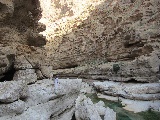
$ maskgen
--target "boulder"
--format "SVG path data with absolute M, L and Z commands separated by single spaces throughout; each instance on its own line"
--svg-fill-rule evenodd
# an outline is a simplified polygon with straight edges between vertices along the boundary
M 115 112 L 111 109 L 107 107 L 105 113 L 104 120 L 116 120 L 116 112 Z
M 25 108 L 25 102 L 21 100 L 19 100 L 12 103 L 2 104 L 0 106 L 0 117 L 14 114 L 20 114 L 24 112 Z
M 22 119 L 29 120 L 47 120 L 52 119 L 57 120 L 62 119 L 60 120 L 67 119 L 67 120 L 71 119 L 73 115 L 75 110 L 74 106 L 75 106 L 76 99 L 77 99 L 80 92 L 82 80 L 78 79 L 73 80 L 69 79 L 70 80 L 64 79 L 60 79 L 59 82 L 63 87 L 61 87 L 63 93 L 59 94 L 55 94 L 54 89 L 54 81 L 49 79 L 42 79 L 44 80 L 40 80 L 33 84 L 29 85 L 28 84 L 29 91 L 28 96 L 25 100 L 25 111 L 21 114 L 16 114 L 18 115 L 13 114 L 9 114 L 9 115 L 4 114 L 3 117 L 0 117 L 0 120 L 18 120 Z M 72 87 L 70 87 L 70 85 L 75 85 Z M 13 112 L 12 110 L 11 113 Z
M 79 97 L 76 102 L 76 113 L 75 111 L 76 120 L 82 120 L 80 119 L 87 120 L 102 120 L 93 103 L 90 98 L 86 98 L 86 97 L 82 95 L 80 96 Z
M 19 99 L 20 98 L 26 98 L 28 95 L 28 88 L 25 82 L 26 81 L 19 80 L 21 81 L 12 81 L 0 82 L 0 102 L 6 103 L 11 102 L 12 102 Z
M 79 94 L 81 87 L 82 80 L 80 79 L 60 79 L 58 80 L 59 82 L 58 88 L 56 92 L 55 91 L 54 80 L 50 79 L 43 79 L 38 81 L 34 84 L 28 85 L 28 98 L 26 100 L 26 106 L 33 106 L 41 103 L 45 103 L 49 101 L 49 100 L 53 100 L 63 95 L 67 95 L 72 93 L 75 94 L 73 93 Z M 72 84 L 72 88 L 71 86 Z
M 37 80 L 37 74 L 36 74 L 34 69 L 26 69 L 24 70 L 20 70 L 16 71 L 16 73 L 14 75 L 13 80 L 25 80 L 27 84 L 36 82 Z
M 16 56 L 15 63 L 14 64 L 14 68 L 17 70 L 23 70 L 28 69 L 32 69 L 33 67 L 29 61 L 28 61 L 24 55 L 19 55 L 21 56 Z
M 95 106 L 95 108 L 99 114 L 100 115 L 105 115 L 105 111 L 106 111 L 105 105 L 103 101 L 99 101 L 98 103 L 94 104 Z

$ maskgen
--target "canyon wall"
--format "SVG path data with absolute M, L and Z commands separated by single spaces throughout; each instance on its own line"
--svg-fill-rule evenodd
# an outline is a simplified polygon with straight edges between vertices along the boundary
M 142 109 L 137 108 L 138 112 L 146 110 L 150 108 L 159 111 L 160 107 L 159 101 L 160 97 L 160 30 L 160 0 L 71 0 L 0 0 L 0 87 L 0 120 L 8 119 L 8 120 L 25 118 L 32 119 L 62 119 L 69 115 L 70 119 L 76 110 L 78 120 L 89 115 L 85 113 L 85 109 L 92 113 L 89 108 L 95 109 L 93 104 L 89 98 L 80 100 L 79 104 L 75 104 L 80 92 L 82 93 L 92 88 L 106 97 L 115 97 L 123 102 L 134 102 L 133 106 L 139 104 Z M 86 90 L 81 89 L 82 80 L 75 79 L 71 80 L 67 79 L 62 79 L 59 94 L 55 94 L 53 82 L 50 78 L 56 76 L 59 78 L 81 78 L 85 81 L 90 83 L 90 85 L 83 83 Z M 100 117 L 96 109 L 95 113 Z M 81 109 L 85 116 L 80 113 Z M 93 83 L 94 79 L 99 81 Z M 79 108 L 75 110 L 75 105 Z M 88 100 L 91 106 L 88 106 Z
M 43 21 L 48 24 L 46 31 L 44 33 L 47 37 L 48 43 L 47 41 L 46 48 L 48 57 L 51 57 L 55 63 L 59 64 L 61 65 L 54 65 L 62 68 L 76 66 L 88 61 L 89 62 L 95 61 L 100 59 L 105 62 L 116 61 L 120 61 L 133 60 L 138 57 L 143 55 L 147 56 L 154 51 L 159 49 L 160 45 L 159 44 L 159 0 L 147 0 L 149 1 L 141 0 L 142 1 L 135 0 L 131 0 L 127 1 L 123 0 L 96 0 L 92 1 L 88 0 L 78 1 L 68 1 L 58 0 L 54 2 L 49 0 L 50 6 L 46 12 L 44 10 L 45 17 Z
M 159 53 L 160 42 L 159 35 L 159 19 L 160 15 L 159 0 L 151 0 L 145 1 L 131 0 L 127 1 L 123 0 L 82 0 L 80 3 L 79 0 L 66 0 L 68 1 L 60 0 L 53 1 L 51 0 L 30 0 L 26 1 L 20 0 L 11 0 L 3 1 L 0 2 L 1 8 L 0 30 L 1 32 L 0 40 L 1 63 L 0 74 L 1 79 L 7 71 L 15 69 L 15 71 L 29 69 L 34 69 L 39 78 L 46 77 L 46 78 L 50 77 L 51 71 L 61 68 L 72 68 L 89 64 L 99 64 L 122 61 L 127 70 L 129 68 L 136 72 L 132 75 L 134 78 L 134 74 L 138 74 L 137 71 L 141 71 L 139 76 L 145 77 L 154 76 L 159 73 L 159 64 L 160 66 Z M 150 81 L 158 81 L 157 77 Z M 138 67 L 144 68 L 144 70 L 139 70 Z M 150 73 L 151 75 L 147 75 L 144 73 Z

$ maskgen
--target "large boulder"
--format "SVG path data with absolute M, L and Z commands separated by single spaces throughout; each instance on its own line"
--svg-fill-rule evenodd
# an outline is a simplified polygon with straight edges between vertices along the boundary
M 28 88 L 24 80 L 23 82 L 22 80 L 20 81 L 12 81 L 0 82 L 0 102 L 7 103 L 15 101 L 21 98 L 26 98 L 28 95 Z
M 18 116 L 12 115 L 8 116 L 0 117 L 0 120 L 19 120 L 23 119 L 28 120 L 49 120 L 52 115 L 53 119 L 55 117 L 62 113 L 69 108 L 72 108 L 74 106 L 76 98 L 78 97 L 78 94 L 73 94 L 69 96 L 65 96 L 55 99 L 56 100 L 51 100 L 45 103 L 38 104 L 33 106 L 31 106 L 25 111 L 21 114 L 17 115 Z
M 34 69 L 28 69 L 24 70 L 20 70 L 16 71 L 16 73 L 14 75 L 13 80 L 22 80 L 26 81 L 27 84 L 36 82 L 37 80 L 37 74 L 36 74 Z
M 25 103 L 25 108 L 23 112 L 21 114 L 17 114 L 17 111 L 13 109 L 10 110 L 6 109 L 8 110 L 8 114 L 3 112 L 1 118 L 0 116 L 0 120 L 19 120 L 23 119 L 28 120 L 44 120 L 55 119 L 53 120 L 65 119 L 67 118 L 68 120 L 71 119 L 74 113 L 75 109 L 75 105 L 76 99 L 77 99 L 80 92 L 82 81 L 81 79 L 60 79 L 59 82 L 60 91 L 59 89 L 57 93 L 55 93 L 54 88 L 54 81 L 50 79 L 42 79 L 44 80 L 40 80 L 33 84 L 29 85 L 28 86 L 29 91 L 28 92 L 28 97 L 24 99 L 23 99 Z M 12 105 L 13 104 L 14 106 L 14 102 L 10 104 Z M 70 85 L 73 85 L 73 87 L 70 87 Z M 3 103 L 2 106 L 5 106 Z M 15 81 L 18 82 L 20 81 Z
M 4 104 L 2 104 L 0 106 L 0 117 L 14 114 L 20 114 L 24 112 L 25 108 L 25 102 L 21 100 L 19 100 L 12 103 Z
M 115 112 L 111 109 L 107 107 L 105 113 L 104 120 L 116 120 L 116 112 Z
M 109 108 L 105 108 L 105 106 L 104 102 L 100 101 L 98 103 L 94 104 L 93 103 L 90 98 L 85 97 L 87 96 L 81 95 L 77 98 L 76 103 L 76 107 L 75 105 L 76 109 L 75 114 L 76 120 L 101 120 L 103 119 L 99 116 L 106 116 L 104 117 L 109 119 L 108 120 L 116 120 L 116 113 L 112 110 Z M 106 120 L 108 119 L 104 119 Z
M 93 101 L 92 103 L 91 99 L 81 96 L 80 96 L 77 101 L 76 104 L 76 114 L 75 112 L 76 118 L 78 120 L 82 120 L 80 119 L 87 120 L 102 120 L 95 107 L 94 106 Z
M 16 56 L 16 58 L 14 64 L 14 68 L 17 70 L 32 69 L 33 67 L 29 61 L 28 61 L 24 55 L 20 55 L 22 56 Z

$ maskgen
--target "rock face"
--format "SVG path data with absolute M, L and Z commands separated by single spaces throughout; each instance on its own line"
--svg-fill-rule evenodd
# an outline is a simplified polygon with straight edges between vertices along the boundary
M 104 103 L 101 101 L 97 102 L 99 103 L 93 104 L 93 103 L 90 98 L 85 97 L 87 96 L 81 95 L 80 95 L 77 100 L 76 103 L 76 113 L 75 111 L 76 120 L 102 120 L 102 117 L 101 119 L 100 115 L 105 116 L 105 120 L 116 120 L 116 113 L 112 110 L 110 108 L 106 108 L 104 107 Z
M 91 62 L 96 62 L 97 58 L 105 62 L 108 61 L 116 61 L 133 60 L 138 57 L 144 55 L 149 55 L 153 50 L 158 50 L 160 46 L 159 41 L 159 27 L 158 29 L 159 23 L 159 0 L 151 0 L 147 1 L 143 0 L 139 1 L 139 0 L 130 1 L 121 0 L 117 1 L 111 0 L 107 1 L 103 0 L 97 1 L 86 0 L 82 0 L 81 3 L 77 0 L 74 1 L 70 0 L 64 1 L 60 0 L 54 1 L 48 0 L 48 9 L 45 9 L 42 14 L 44 15 L 42 22 L 47 25 L 45 33 L 44 33 L 49 41 L 46 46 L 47 54 L 52 58 L 57 58 L 53 61 L 55 64 L 55 70 L 56 66 L 61 68 L 72 67 L 76 66 L 84 62 L 90 63 Z
M 37 76 L 34 69 L 27 69 L 25 70 L 21 70 L 17 71 L 14 75 L 13 80 L 25 80 L 27 84 L 30 83 L 32 83 L 36 81 L 37 80 Z
M 63 118 L 66 114 L 70 115 L 70 119 L 71 119 L 74 112 L 74 110 L 75 102 L 78 97 L 81 87 L 82 80 L 80 79 L 73 80 L 69 79 L 67 80 L 61 79 L 59 83 L 59 86 L 61 90 L 55 94 L 54 84 L 53 80 L 48 79 L 44 79 L 39 81 L 34 84 L 30 85 L 28 85 L 28 90 L 27 97 L 24 99 L 16 101 L 15 102 L 10 100 L 11 103 L 5 104 L 1 104 L 0 107 L 0 120 L 19 120 L 23 118 L 27 120 L 47 120 L 51 118 L 53 119 L 55 118 L 58 120 Z M 2 101 L 4 102 L 8 102 L 8 98 Z M 73 89 L 69 86 L 72 84 L 74 86 Z M 12 91 L 15 89 L 10 87 L 10 90 Z M 17 92 L 12 94 L 16 96 Z M 57 116 L 61 116 L 58 119 Z M 18 82 L 20 81 L 16 81 L 14 82 Z
M 6 103 L 11 102 L 13 102 L 21 98 L 26 98 L 28 94 L 28 89 L 26 83 L 25 85 L 25 81 L 8 81 L 6 82 L 0 83 L 0 102 Z
M 128 1 L 122 0 L 117 1 L 111 0 L 107 1 L 103 0 L 98 1 L 84 0 L 80 1 L 65 0 L 67 1 L 59 0 L 54 1 L 48 0 L 45 1 L 41 0 L 30 0 L 26 1 L 22 0 L 9 1 L 11 0 L 3 1 L 0 2 L 1 10 L 0 29 L 1 33 L 0 52 L 0 57 L 2 60 L 0 63 L 0 77 L 3 77 L 6 72 L 14 67 L 16 70 L 20 70 L 33 68 L 38 71 L 38 78 L 48 78 L 52 69 L 65 68 L 73 68 L 80 65 L 101 62 L 99 63 L 110 62 L 119 62 L 114 64 L 120 64 L 120 60 L 124 65 L 120 66 L 123 74 L 117 73 L 119 75 L 107 75 L 112 71 L 108 70 L 103 76 L 98 75 L 93 77 L 94 79 L 98 78 L 102 79 L 107 77 L 110 79 L 120 81 L 121 77 L 123 81 L 127 81 L 129 79 L 134 78 L 138 81 L 150 81 L 152 82 L 160 80 L 156 73 L 159 72 L 160 61 L 159 57 L 160 49 L 159 39 L 159 0 L 151 0 L 147 1 L 143 0 Z M 99 70 L 94 72 L 93 70 L 92 74 L 98 73 L 103 75 L 104 71 Z M 45 38 L 38 33 L 43 31 Z M 13 56 L 8 59 L 7 55 Z M 144 69 L 139 69 L 140 67 Z
M 160 98 L 160 93 L 159 95 L 160 89 L 160 83 L 136 83 L 138 84 L 130 83 L 126 83 L 116 82 L 107 81 L 103 82 L 95 82 L 94 85 L 100 92 L 102 92 L 107 95 L 123 97 L 128 99 L 139 100 L 159 100 Z
M 104 120 L 116 120 L 116 113 L 111 109 L 107 108 L 106 111 L 104 118 Z
M 135 80 L 133 81 L 148 82 L 158 82 L 159 80 L 159 75 L 160 77 L 159 70 L 160 60 L 158 56 L 160 55 L 154 51 L 149 57 L 143 56 L 131 61 L 112 62 L 111 62 L 99 64 L 85 65 L 83 66 L 70 69 L 63 69 L 55 70 L 53 71 L 55 75 L 64 76 L 78 77 L 82 77 L 88 79 L 106 80 L 115 81 L 130 81 Z
M 14 69 L 23 70 L 27 68 L 37 68 L 38 60 L 34 65 L 33 62 L 29 62 L 32 60 L 28 60 L 30 57 L 34 59 L 33 56 L 34 53 L 34 57 L 38 54 L 40 54 L 45 53 L 41 47 L 45 45 L 46 41 L 44 37 L 41 35 L 39 35 L 40 29 L 44 27 L 44 25 L 40 24 L 38 24 L 38 20 L 39 20 L 41 15 L 40 4 L 38 0 L 27 0 L 29 1 L 21 0 L 13 0 L 15 1 L 9 0 L 1 0 L 0 3 L 0 53 L 0 57 L 1 61 L 0 62 L 0 78 L 4 77 L 6 73 L 10 70 Z M 42 31 L 45 30 L 44 28 Z
M 24 112 L 25 108 L 25 102 L 20 100 L 16 101 L 12 103 L 8 104 L 4 104 L 0 105 L 0 116 L 5 116 L 15 114 L 20 114 Z
M 79 106 L 77 106 L 77 110 L 78 108 L 77 113 L 79 115 L 75 115 L 77 116 L 76 119 L 79 120 L 83 119 L 84 120 L 90 120 L 88 119 L 93 120 L 102 120 L 99 115 L 95 108 L 94 109 L 94 105 L 90 99 L 89 98 L 81 102 Z
M 160 99 L 159 89 L 160 69 L 160 12 L 159 0 L 83 0 L 8 0 L 1 0 L 0 3 L 0 103 L 0 120 L 18 120 L 21 118 L 26 118 L 29 120 L 65 119 L 64 118 L 72 119 L 71 118 L 75 110 L 74 103 L 80 91 L 86 93 L 88 91 L 93 91 L 91 87 L 84 84 L 81 90 L 81 80 L 60 80 L 56 95 L 54 90 L 53 80 L 47 78 L 57 77 L 69 77 L 102 80 L 111 82 L 97 83 L 94 86 L 106 95 L 119 96 L 129 99 L 134 99 L 149 102 Z M 87 119 L 88 117 L 93 119 L 101 119 L 99 115 L 104 114 L 103 107 L 99 110 L 88 98 L 78 104 L 80 108 L 78 112 L 82 111 L 85 115 L 79 114 L 77 118 Z M 96 113 L 92 118 L 92 112 Z M 85 108 L 87 108 L 88 113 L 85 112 Z M 111 117 L 115 118 L 115 114 Z M 10 78 L 6 76 L 11 75 Z M 129 82 L 135 82 L 134 84 Z

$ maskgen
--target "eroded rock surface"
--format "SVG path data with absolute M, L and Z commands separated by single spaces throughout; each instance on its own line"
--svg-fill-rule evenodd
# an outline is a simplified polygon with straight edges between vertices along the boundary
M 75 80 L 61 81 L 56 95 L 54 89 L 53 80 L 47 80 L 47 78 L 51 78 L 56 76 L 92 79 L 104 81 L 108 80 L 113 82 L 105 82 L 109 85 L 104 86 L 99 84 L 95 85 L 99 90 L 105 94 L 115 96 L 121 96 L 128 99 L 134 99 L 141 100 L 149 102 L 156 99 L 156 106 L 160 97 L 159 90 L 160 70 L 160 40 L 159 36 L 160 4 L 159 0 L 107 0 L 44 0 L 1 0 L 0 3 L 0 85 L 0 102 L 4 103 L 0 107 L 2 110 L 0 119 L 18 120 L 22 118 L 27 118 L 28 120 L 64 119 L 67 113 L 69 120 L 74 112 L 74 103 L 79 91 L 83 93 L 94 90 L 89 86 L 84 84 L 80 91 L 81 81 Z M 95 110 L 96 108 L 90 100 L 86 99 L 81 106 L 83 110 L 86 106 L 92 109 L 95 114 L 94 118 L 101 119 L 98 115 L 104 114 L 104 111 Z M 6 79 L 7 74 L 10 70 L 15 72 L 13 78 Z M 89 109 L 89 115 L 83 111 L 86 116 L 92 117 Z M 20 98 L 25 105 L 25 112 L 24 109 L 24 104 L 20 104 Z M 17 105 L 12 111 L 12 105 Z M 122 82 L 122 84 L 115 82 L 116 81 Z M 146 111 L 149 107 L 148 105 L 145 109 Z M 57 108 L 54 107 L 57 102 Z M 81 119 L 85 117 L 80 115 Z M 130 83 L 134 80 L 134 84 Z
M 61 90 L 58 90 L 55 95 L 54 81 L 50 79 L 45 79 L 37 82 L 31 85 L 28 85 L 28 93 L 26 98 L 21 100 L 15 101 L 10 101 L 10 103 L 6 104 L 1 104 L 0 107 L 1 112 L 0 113 L 0 120 L 19 120 L 23 118 L 27 120 L 47 120 L 51 118 L 54 118 L 58 120 L 63 118 L 68 114 L 69 119 L 71 119 L 73 114 L 75 110 L 74 111 L 75 102 L 78 97 L 81 87 L 82 80 L 80 79 L 65 79 L 59 79 L 59 86 Z M 15 89 L 10 87 L 10 90 L 12 91 Z M 14 97 L 18 93 L 13 93 Z M 74 87 L 70 87 L 71 84 Z M 18 82 L 20 81 L 16 81 L 14 82 Z M 59 118 L 56 117 L 59 116 Z
M 83 98 L 79 98 L 79 101 L 78 101 L 76 106 L 77 110 L 75 116 L 76 114 L 76 119 L 79 120 L 83 119 L 84 120 L 90 120 L 88 119 L 93 120 L 102 120 L 100 117 L 100 116 L 97 111 L 94 107 L 94 105 L 91 100 L 92 99 L 87 98 L 85 99 Z
M 131 83 L 124 83 L 118 82 L 107 81 L 103 82 L 94 82 L 94 86 L 101 92 L 104 94 L 114 96 L 124 97 L 124 98 L 136 100 L 159 100 L 160 98 L 160 93 L 159 95 L 160 89 L 160 83 L 135 83 L 137 84 Z
M 12 81 L 0 82 L 0 102 L 6 103 L 13 102 L 21 98 L 26 98 L 28 94 L 28 88 L 24 80 L 23 82 L 22 80 L 20 81 Z
M 105 106 L 103 102 L 101 101 L 97 102 L 99 103 L 93 104 L 93 103 L 90 98 L 85 97 L 87 96 L 81 95 L 80 95 L 77 100 L 76 103 L 76 113 L 75 111 L 76 120 L 82 120 L 80 119 L 87 120 L 101 120 L 103 119 L 99 116 L 102 115 L 100 116 L 105 116 L 105 120 L 109 119 L 110 120 L 116 120 L 116 113 L 112 110 L 110 108 L 106 108 L 103 106 Z
M 4 104 L 2 104 L 0 106 L 0 117 L 14 114 L 20 114 L 24 112 L 25 108 L 25 102 L 21 100 L 19 100 L 12 103 Z

